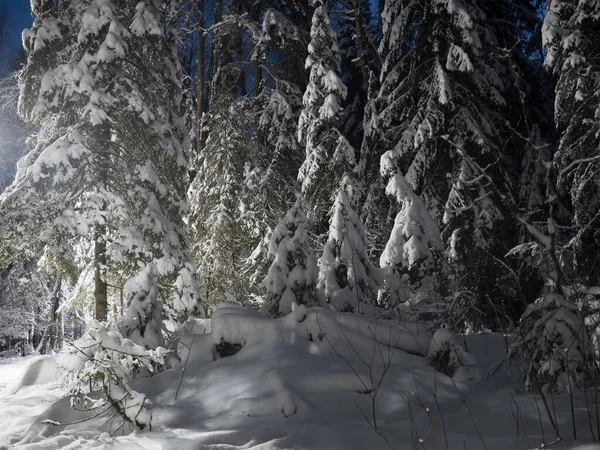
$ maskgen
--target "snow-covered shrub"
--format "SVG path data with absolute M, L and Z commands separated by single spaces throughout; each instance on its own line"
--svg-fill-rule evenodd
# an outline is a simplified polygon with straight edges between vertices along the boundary
M 521 319 L 516 338 L 510 349 L 510 356 L 523 364 L 526 374 L 526 387 L 530 391 L 533 387 L 555 392 L 570 392 L 575 388 L 584 387 L 593 377 L 593 357 L 591 343 L 586 331 L 583 317 L 578 306 L 556 291 L 543 296 L 528 306 Z
M 452 333 L 447 328 L 440 328 L 434 335 L 431 341 L 427 358 L 432 366 L 438 371 L 448 376 L 453 377 L 457 372 L 468 364 L 468 356 L 463 347 L 456 342 Z
M 149 350 L 124 337 L 116 326 L 92 321 L 86 335 L 69 346 L 66 352 L 60 355 L 58 364 L 66 374 L 65 380 L 71 400 L 71 407 L 82 407 L 87 410 L 113 407 L 124 420 L 141 429 L 151 426 L 150 402 L 144 395 L 130 388 L 130 382 L 139 372 L 153 373 L 160 364 L 162 366 L 167 350 L 159 346 L 156 350 Z M 103 394 L 98 397 L 97 392 Z

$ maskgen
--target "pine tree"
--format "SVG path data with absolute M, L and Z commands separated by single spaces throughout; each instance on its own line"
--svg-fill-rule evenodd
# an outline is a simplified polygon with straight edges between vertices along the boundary
M 322 291 L 322 296 L 334 309 L 342 311 L 360 311 L 360 305 L 366 303 L 374 304 L 383 281 L 379 270 L 370 261 L 365 244 L 366 240 L 364 228 L 356 212 L 357 200 L 361 195 L 356 185 L 356 181 L 346 174 L 342 180 L 332 207 L 328 237 L 322 256 L 319 262 L 319 271 L 318 288 Z
M 317 290 L 317 280 L 318 274 L 317 261 L 311 249 L 307 233 L 307 221 L 303 196 L 298 195 L 296 202 L 290 209 L 274 230 L 269 246 L 269 254 L 274 258 L 263 284 L 266 289 L 266 298 L 262 310 L 268 315 L 275 317 L 291 312 L 293 303 L 311 306 L 319 305 L 321 302 Z
M 555 109 L 556 124 L 561 138 L 554 161 L 558 174 L 558 188 L 560 193 L 569 195 L 575 214 L 574 221 L 578 231 L 569 244 L 574 253 L 573 264 L 576 271 L 591 283 L 597 283 L 600 279 L 600 270 L 598 255 L 600 251 L 600 195 L 598 187 L 598 179 L 600 175 L 600 158 L 597 151 L 600 146 L 600 87 L 597 80 L 600 75 L 600 50 L 597 43 L 600 38 L 600 5 L 594 1 L 569 2 L 555 0 L 548 2 L 548 11 L 544 22 L 543 39 L 548 52 L 546 64 L 557 79 Z
M 182 218 L 188 211 L 185 201 L 187 145 L 179 112 L 181 97 L 180 69 L 173 30 L 164 25 L 163 12 L 156 1 L 138 3 L 124 0 L 80 1 L 52 3 L 33 1 L 34 27 L 24 32 L 24 43 L 28 52 L 28 62 L 20 76 L 21 89 L 20 114 L 27 120 L 40 126 L 37 146 L 27 157 L 14 182 L 1 198 L 3 239 L 16 249 L 27 248 L 38 254 L 44 249 L 63 258 L 82 242 L 94 248 L 96 319 L 107 319 L 107 284 L 115 276 L 133 277 L 147 265 L 154 264 L 169 299 L 167 306 L 172 315 L 193 313 L 198 307 L 195 268 L 187 253 L 188 242 Z
M 336 34 L 333 29 L 325 6 L 319 1 L 313 15 L 308 57 L 305 65 L 310 71 L 309 82 L 303 97 L 303 107 L 298 124 L 298 137 L 301 144 L 305 146 L 306 156 L 300 170 L 298 178 L 302 185 L 302 190 L 309 206 L 309 215 L 310 231 L 318 241 L 320 246 L 327 229 L 327 222 L 326 218 L 335 190 L 343 175 L 354 169 L 355 163 L 354 149 L 337 128 L 342 110 L 342 103 L 347 94 L 347 89 L 341 78 L 341 57 Z

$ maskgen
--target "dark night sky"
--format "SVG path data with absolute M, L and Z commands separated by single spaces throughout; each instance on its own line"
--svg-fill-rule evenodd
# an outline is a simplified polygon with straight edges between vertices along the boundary
M 30 0 L 0 0 L 0 6 L 6 6 L 8 13 L 8 24 L 5 36 L 5 43 L 3 55 L 3 59 L 0 63 L 0 71 L 6 72 L 8 66 L 7 62 L 15 51 L 21 46 L 21 34 L 23 29 L 31 26 L 32 22 L 32 18 L 30 12 Z

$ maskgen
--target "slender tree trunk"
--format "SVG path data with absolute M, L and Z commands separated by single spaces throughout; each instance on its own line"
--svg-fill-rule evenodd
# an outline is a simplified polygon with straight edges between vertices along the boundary
M 262 78 L 261 61 L 257 60 L 252 60 L 253 69 L 254 87 L 255 95 L 257 96 L 260 94 L 262 86 L 261 84 Z M 251 18 L 253 22 L 258 23 L 260 16 L 260 2 L 255 2 L 252 7 L 251 12 Z
M 213 39 L 209 42 L 211 42 L 211 49 L 208 56 L 209 60 L 208 63 L 209 71 L 209 75 L 208 80 L 205 80 L 208 84 L 207 90 L 203 94 L 204 99 L 204 103 L 209 110 L 214 96 L 214 92 L 212 92 L 212 84 L 214 79 L 215 71 L 215 63 L 214 32 L 213 34 Z M 223 0 L 214 0 L 214 22 L 213 26 L 222 22 L 223 10 Z
M 60 292 L 62 284 L 62 272 L 58 271 L 56 277 L 50 296 L 51 303 L 49 317 L 46 326 L 39 344 L 37 348 L 37 351 L 42 354 L 46 354 L 50 350 L 55 350 L 58 339 L 60 342 L 58 318 L 57 311 L 60 305 Z
M 197 144 L 196 146 L 197 154 L 200 154 L 204 146 L 203 115 L 205 111 L 204 86 L 205 82 L 205 38 L 203 28 L 205 27 L 204 10 L 205 7 L 204 0 L 198 0 L 198 30 L 197 69 L 197 93 L 196 97 L 197 109 Z
M 94 281 L 95 319 L 99 321 L 106 321 L 108 309 L 107 296 L 107 285 L 105 277 L 106 257 L 106 240 L 105 242 L 106 229 L 104 225 L 97 225 L 96 228 L 94 242 Z
M 215 0 L 215 24 L 216 24 L 222 21 L 223 15 L 223 0 Z
M 357 38 L 357 47 L 361 74 L 363 81 L 363 85 L 365 96 L 368 91 L 369 83 L 369 65 L 367 53 L 368 49 L 368 40 L 365 29 L 362 12 L 361 11 L 361 0 L 353 0 L 353 8 L 355 27 Z
M 95 226 L 94 245 L 94 289 L 95 311 L 95 319 L 99 321 L 106 321 L 108 317 L 108 301 L 107 290 L 106 267 L 107 263 L 106 250 L 106 239 L 107 231 L 105 223 L 100 223 Z M 111 136 L 110 126 L 107 124 L 97 125 L 96 141 L 98 146 L 98 152 L 97 159 L 100 182 L 103 189 L 107 189 L 108 179 L 108 148 Z M 102 211 L 106 210 L 105 202 L 102 206 Z

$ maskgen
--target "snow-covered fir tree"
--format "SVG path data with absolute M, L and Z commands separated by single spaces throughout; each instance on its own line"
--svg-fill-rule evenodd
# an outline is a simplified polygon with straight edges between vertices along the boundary
M 82 242 L 93 249 L 96 319 L 105 320 L 107 315 L 107 286 L 115 276 L 131 278 L 150 264 L 155 265 L 170 313 L 176 315 L 194 313 L 199 307 L 195 267 L 188 255 L 188 242 L 182 217 L 188 213 L 185 201 L 187 144 L 179 112 L 181 96 L 181 73 L 175 43 L 175 31 L 165 25 L 161 5 L 156 1 L 136 2 L 125 0 L 82 0 L 53 4 L 37 0 L 32 2 L 33 26 L 24 32 L 24 44 L 28 52 L 28 61 L 20 76 L 21 93 L 19 111 L 24 118 L 40 127 L 36 146 L 21 163 L 15 181 L 3 195 L 1 201 L 2 217 L 0 226 L 3 239 L 15 251 L 38 253 L 44 249 L 65 259 Z
M 197 173 L 189 188 L 188 195 L 192 213 L 191 218 L 192 238 L 195 242 L 194 251 L 202 277 L 202 293 L 208 303 L 215 304 L 223 301 L 238 302 L 244 299 L 247 286 L 242 280 L 240 272 L 245 258 L 249 253 L 244 247 L 245 233 L 240 215 L 245 163 L 248 154 L 256 147 L 256 137 L 247 133 L 248 119 L 243 99 L 237 98 L 242 72 L 236 63 L 241 43 L 242 31 L 234 16 L 224 15 L 213 37 L 213 58 L 212 77 L 210 81 L 210 102 L 206 120 L 208 129 L 208 138 L 194 165 Z
M 298 178 L 302 185 L 302 191 L 309 206 L 309 228 L 320 246 L 327 231 L 327 213 L 333 200 L 333 196 L 342 176 L 354 169 L 355 163 L 354 149 L 338 129 L 342 112 L 342 104 L 347 94 L 347 89 L 341 78 L 341 58 L 336 34 L 332 27 L 327 10 L 322 2 L 318 0 L 312 19 L 311 34 L 306 65 L 309 72 L 309 82 L 303 97 L 303 107 L 298 124 L 298 139 L 305 148 L 305 159 L 300 169 Z
M 390 295 L 389 300 L 392 306 L 411 299 L 414 304 L 424 300 L 432 301 L 436 295 L 443 294 L 441 282 L 444 266 L 441 262 L 444 256 L 444 250 L 439 227 L 427 210 L 422 200 L 415 194 L 402 174 L 398 173 L 389 180 L 387 187 L 387 194 L 395 199 L 401 207 L 396 217 L 395 222 L 388 241 L 380 259 L 380 266 L 387 269 L 387 289 Z
M 298 194 L 296 202 L 281 220 L 273 232 L 269 246 L 269 253 L 274 259 L 263 282 L 266 292 L 265 302 L 261 309 L 268 315 L 275 317 L 289 313 L 294 303 L 298 305 L 315 306 L 321 303 L 317 289 L 318 273 L 317 260 L 311 248 L 307 232 L 306 206 L 302 195 Z
M 600 157 L 597 152 L 600 145 L 600 86 L 598 82 L 600 75 L 600 49 L 597 44 L 600 37 L 600 5 L 597 1 L 583 0 L 572 2 L 561 0 L 548 1 L 548 9 L 543 28 L 543 40 L 548 52 L 546 64 L 556 78 L 555 120 L 560 136 L 559 147 L 554 159 L 558 175 L 558 187 L 560 192 L 569 195 L 575 215 L 574 221 L 578 231 L 569 244 L 573 252 L 573 266 L 587 283 L 598 283 L 600 279 L 600 264 L 597 257 L 600 250 L 600 190 L 599 186 L 600 170 Z
M 382 137 L 374 142 L 383 142 L 382 175 L 386 177 L 401 172 L 411 188 L 421 197 L 429 212 L 440 226 L 454 273 L 454 290 L 462 292 L 461 300 L 465 312 L 470 311 L 475 315 L 492 304 L 490 299 L 505 306 L 517 297 L 517 292 L 505 288 L 506 284 L 516 286 L 514 275 L 502 259 L 515 241 L 515 221 L 510 218 L 515 205 L 514 195 L 515 181 L 508 172 L 502 143 L 510 139 L 511 130 L 502 114 L 509 105 L 507 89 L 513 84 L 508 68 L 499 62 L 506 59 L 495 27 L 499 19 L 492 6 L 469 0 L 453 1 L 440 0 L 419 3 L 408 1 L 388 1 L 383 12 L 383 38 L 379 49 L 385 57 L 381 78 L 376 119 L 382 130 Z M 501 299 L 497 294 L 500 288 L 503 294 Z
M 360 311 L 360 305 L 366 303 L 376 304 L 378 291 L 382 286 L 382 278 L 380 270 L 371 263 L 366 248 L 366 238 L 364 228 L 356 210 L 360 193 L 355 180 L 347 173 L 342 180 L 331 210 L 328 238 L 319 262 L 319 276 L 317 288 L 321 290 L 321 295 L 334 309 L 342 311 Z
M 379 86 L 375 74 L 370 72 L 368 95 L 363 118 L 363 139 L 360 151 L 360 158 L 358 164 L 358 176 L 365 186 L 363 194 L 361 213 L 361 218 L 366 227 L 369 251 L 373 256 L 379 258 L 386 244 L 393 222 L 395 202 L 391 202 L 386 193 L 386 179 L 381 176 L 380 161 L 383 144 L 383 134 L 384 130 L 379 122 L 379 111 L 383 101 L 378 95 Z
M 245 2 L 225 1 L 215 3 L 215 25 L 211 45 L 211 66 L 208 71 L 206 91 L 210 100 L 205 117 L 204 133 L 208 138 L 195 164 L 196 177 L 189 191 L 193 214 L 194 239 L 201 270 L 205 275 L 204 286 L 211 303 L 225 300 L 244 302 L 258 293 L 258 286 L 269 268 L 268 244 L 273 230 L 295 199 L 295 181 L 303 156 L 303 150 L 296 139 L 298 118 L 305 81 L 303 61 L 308 43 L 309 12 L 307 2 L 285 1 Z
M 259 80 L 254 80 L 253 90 L 257 95 L 244 101 L 248 105 L 247 114 L 251 115 L 250 126 L 256 131 L 257 141 L 253 151 L 247 153 L 244 170 L 244 184 L 242 188 L 243 217 L 249 240 L 255 247 L 243 266 L 243 272 L 249 274 L 246 278 L 250 285 L 257 286 L 265 276 L 270 265 L 268 250 L 271 234 L 277 223 L 295 201 L 296 181 L 299 168 L 303 160 L 304 152 L 297 140 L 298 117 L 302 106 L 302 94 L 304 90 L 304 70 L 303 62 L 308 43 L 308 32 L 299 25 L 308 19 L 300 13 L 304 10 L 299 10 L 300 17 L 290 17 L 274 7 L 269 7 L 263 13 L 261 22 L 255 25 L 260 30 L 254 38 L 253 60 L 262 70 Z

